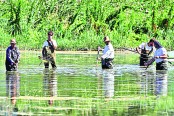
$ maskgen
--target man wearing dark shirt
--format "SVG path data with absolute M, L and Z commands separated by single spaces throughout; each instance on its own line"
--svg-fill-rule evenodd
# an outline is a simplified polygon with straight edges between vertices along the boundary
M 10 46 L 7 48 L 6 53 L 6 62 L 5 60 L 6 71 L 16 71 L 17 70 L 20 57 L 20 53 L 17 47 L 16 46 L 16 40 L 15 39 L 11 39 L 10 42 Z

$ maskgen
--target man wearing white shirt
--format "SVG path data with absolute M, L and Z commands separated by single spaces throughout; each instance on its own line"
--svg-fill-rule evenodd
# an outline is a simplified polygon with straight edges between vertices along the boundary
M 157 50 L 155 51 L 154 55 L 156 63 L 156 70 L 167 70 L 167 59 L 168 55 L 167 57 L 167 51 L 158 41 L 154 40 L 154 45 Z
M 108 36 L 105 36 L 104 39 L 105 45 L 106 43 L 104 50 L 103 51 L 103 55 L 101 56 L 102 68 L 105 69 L 112 69 L 113 68 L 112 63 L 112 62 L 114 58 L 114 49 L 112 45 Z
M 157 40 L 153 39 L 153 43 L 156 49 L 155 54 L 154 52 L 154 57 L 150 60 L 144 63 L 145 66 L 149 66 L 151 64 L 155 61 L 156 63 L 156 70 L 167 70 L 167 59 L 168 55 L 167 57 L 167 51 Z
M 56 57 L 55 50 L 57 47 L 57 43 L 54 39 L 53 41 L 53 33 L 54 32 L 50 31 L 48 33 L 48 40 L 45 41 L 43 45 L 42 54 L 44 59 L 48 60 L 49 62 L 47 62 L 44 63 L 45 68 L 49 68 L 49 63 L 50 62 L 52 66 L 53 69 L 56 69 L 56 63 L 55 65 Z
M 148 61 L 150 57 L 150 55 L 153 51 L 154 50 L 153 47 L 153 42 L 151 38 L 150 41 L 147 43 L 143 43 L 139 45 L 136 49 L 136 50 L 140 55 L 140 66 L 144 66 L 144 63 Z

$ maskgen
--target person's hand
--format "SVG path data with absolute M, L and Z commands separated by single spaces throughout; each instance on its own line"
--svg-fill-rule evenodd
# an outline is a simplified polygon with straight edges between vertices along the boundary
M 16 65 L 16 63 L 14 62 L 12 62 L 11 65 Z
M 148 66 L 148 63 L 145 62 L 144 65 L 147 66 Z
M 161 57 L 159 56 L 155 56 L 155 59 L 159 59 Z
M 101 49 L 100 45 L 99 47 L 98 45 L 98 51 L 102 50 Z
M 19 63 L 19 60 L 16 60 L 15 63 Z
M 43 57 L 39 56 L 37 57 L 40 59 Z
M 97 60 L 101 60 L 101 58 L 99 57 L 97 57 Z

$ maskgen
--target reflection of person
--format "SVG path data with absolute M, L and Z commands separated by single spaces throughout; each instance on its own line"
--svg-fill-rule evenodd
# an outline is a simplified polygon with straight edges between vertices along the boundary
M 156 70 L 167 70 L 167 51 L 157 40 L 153 39 L 153 43 L 155 48 L 156 48 L 156 50 L 154 54 L 154 57 L 150 60 L 145 63 L 145 66 L 147 66 L 151 64 L 155 61 L 156 61 Z
M 19 94 L 20 82 L 20 78 L 18 72 L 14 71 L 7 71 L 6 74 L 6 90 L 7 96 L 11 98 L 11 102 L 14 106 L 16 103 L 16 98 Z
M 151 38 L 150 41 L 147 43 L 143 43 L 139 45 L 136 49 L 136 50 L 140 55 L 140 66 L 144 66 L 144 62 L 147 62 L 149 57 L 150 57 L 150 55 L 153 51 L 153 41 Z
M 158 96 L 167 96 L 167 90 L 168 92 L 167 83 L 167 71 L 157 71 L 156 76 L 156 88 L 155 86 L 156 90 L 155 88 L 155 94 Z
M 110 98 L 114 96 L 114 73 L 112 69 L 108 69 L 110 70 L 103 70 L 103 84 L 104 94 L 106 98 Z
M 48 33 L 48 40 L 45 41 L 43 45 L 42 54 L 43 58 L 51 62 L 52 68 L 55 69 L 56 69 L 56 62 L 55 64 L 56 58 L 55 50 L 57 47 L 57 43 L 54 39 L 53 41 L 53 33 L 54 32 L 50 31 Z M 44 64 L 45 68 L 49 68 L 49 62 L 44 62 Z
M 20 53 L 17 47 L 16 48 L 16 43 L 15 39 L 11 39 L 10 42 L 11 45 L 7 48 L 6 53 L 6 59 L 5 64 L 7 72 L 8 71 L 16 71 L 17 70 L 20 57 Z
M 101 56 L 102 68 L 105 69 L 112 69 L 113 68 L 112 63 L 112 62 L 114 58 L 114 49 L 112 45 L 108 36 L 105 36 L 104 39 L 105 45 L 106 43 L 104 50 L 103 51 L 103 55 Z
M 141 77 L 139 83 L 140 81 L 141 88 L 140 89 L 140 93 L 145 95 L 150 94 L 154 94 L 154 88 L 155 84 L 154 86 L 155 73 L 156 75 L 155 71 L 151 70 L 153 71 L 144 71 L 139 73 L 141 74 L 139 74 Z
M 45 69 L 44 72 L 43 83 L 43 87 L 45 92 L 45 96 L 48 97 L 50 97 L 50 100 L 48 102 L 49 105 L 53 105 L 53 97 L 57 96 L 57 79 L 55 75 L 55 72 L 51 71 L 50 71 L 47 69 Z

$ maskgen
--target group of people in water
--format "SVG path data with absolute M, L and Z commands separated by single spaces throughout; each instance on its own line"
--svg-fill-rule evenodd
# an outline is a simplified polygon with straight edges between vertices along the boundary
M 144 66 L 148 67 L 150 65 L 155 61 L 156 63 L 156 70 L 167 70 L 167 51 L 158 41 L 153 38 L 154 39 L 150 39 L 149 42 L 145 43 L 143 43 L 136 48 L 137 53 L 141 54 L 140 55 L 140 66 Z M 55 69 L 57 68 L 56 63 L 56 56 L 55 51 L 57 47 L 57 43 L 53 38 L 53 33 L 54 32 L 50 31 L 48 33 L 48 38 L 44 43 L 42 47 L 42 57 L 39 57 L 40 59 L 45 60 L 44 64 L 45 68 L 49 68 L 49 62 L 54 70 Z M 15 39 L 11 39 L 10 42 L 10 46 L 7 48 L 6 53 L 6 59 L 5 64 L 7 72 L 8 71 L 16 71 L 18 68 L 18 64 L 20 60 L 20 54 L 19 50 L 16 45 L 16 41 Z M 107 45 L 105 45 L 104 49 L 98 48 L 98 51 L 102 50 L 103 52 L 103 54 L 97 59 L 102 61 L 101 62 L 102 69 L 111 69 L 113 68 L 114 50 L 114 49 L 108 36 L 105 36 L 103 40 L 103 42 Z M 151 57 L 150 53 L 154 52 L 154 55 Z
M 42 57 L 38 57 L 42 60 L 44 60 L 44 64 L 45 68 L 49 68 L 49 62 L 54 70 L 57 68 L 56 63 L 56 57 L 55 50 L 57 47 L 57 43 L 53 38 L 53 33 L 54 32 L 50 31 L 48 33 L 48 39 L 43 43 L 42 52 Z M 11 39 L 10 42 L 10 46 L 7 48 L 6 53 L 6 62 L 5 60 L 6 71 L 17 71 L 18 67 L 18 64 L 20 60 L 20 54 L 19 50 L 16 45 L 16 41 L 15 39 Z
M 154 38 L 153 38 L 148 41 L 150 42 L 144 43 L 144 42 L 141 44 L 136 48 L 136 52 L 140 54 L 140 66 L 146 67 L 146 68 L 150 65 L 155 61 L 156 63 L 156 70 L 167 70 L 167 50 Z M 105 69 L 109 69 L 113 68 L 113 62 L 112 64 L 114 57 L 114 50 L 112 45 L 108 36 L 107 36 L 102 40 L 104 41 L 106 45 L 103 50 L 103 55 L 101 56 L 102 68 Z M 153 53 L 154 53 L 154 55 L 150 55 Z
M 138 48 L 137 46 L 136 50 L 140 55 L 140 66 L 144 66 L 148 67 L 150 65 L 155 61 L 156 63 L 156 70 L 167 70 L 167 51 L 158 41 L 153 38 L 154 39 L 150 39 L 148 43 L 142 43 Z M 151 56 L 150 54 L 152 54 L 150 53 L 154 52 L 154 55 Z
M 140 54 L 140 66 L 147 67 L 153 63 L 155 60 L 156 64 L 156 70 L 167 70 L 167 51 L 158 41 L 153 38 L 148 41 L 150 42 L 140 44 L 136 49 L 136 53 Z M 15 73 L 16 72 L 18 68 L 18 64 L 20 60 L 20 54 L 19 50 L 16 45 L 16 40 L 11 38 L 10 42 L 10 46 L 7 48 L 6 53 L 6 62 L 5 60 L 6 71 L 9 72 L 14 71 L 14 74 L 12 73 L 7 73 L 7 79 L 6 77 L 7 86 L 11 88 L 12 88 L 11 94 L 10 95 L 12 104 L 16 104 L 16 100 L 15 96 L 17 96 L 17 91 L 19 87 L 19 84 L 15 84 L 19 82 L 19 77 L 18 73 Z M 53 38 L 53 32 L 49 30 L 48 35 L 48 39 L 43 43 L 42 50 L 42 56 L 38 58 L 44 61 L 45 71 L 48 71 L 50 63 L 52 67 L 54 70 L 57 68 L 56 63 L 56 56 L 55 51 L 57 47 L 57 43 Z M 98 54 L 101 49 L 103 53 L 100 58 L 99 56 L 96 60 L 101 60 L 101 65 L 102 69 L 112 69 L 113 67 L 114 53 L 114 49 L 108 36 L 103 37 L 103 41 L 105 45 L 104 49 L 98 48 Z M 52 96 L 56 95 L 56 90 L 52 89 L 52 88 L 56 88 L 56 84 L 54 83 L 49 85 L 52 91 L 52 93 L 50 93 L 51 98 L 49 101 L 49 105 L 53 104 Z M 109 97 L 113 96 L 114 89 L 112 87 L 111 91 L 108 87 L 108 91 L 106 91 L 106 96 Z M 48 75 L 50 73 L 45 73 L 45 81 L 49 76 L 52 78 L 53 75 Z M 114 74 L 113 76 L 108 77 L 114 79 Z M 10 85 L 8 84 L 12 82 L 14 82 L 15 83 Z M 111 81 L 112 84 L 109 84 L 113 86 L 113 82 L 115 81 Z M 154 53 L 154 55 L 151 54 Z

